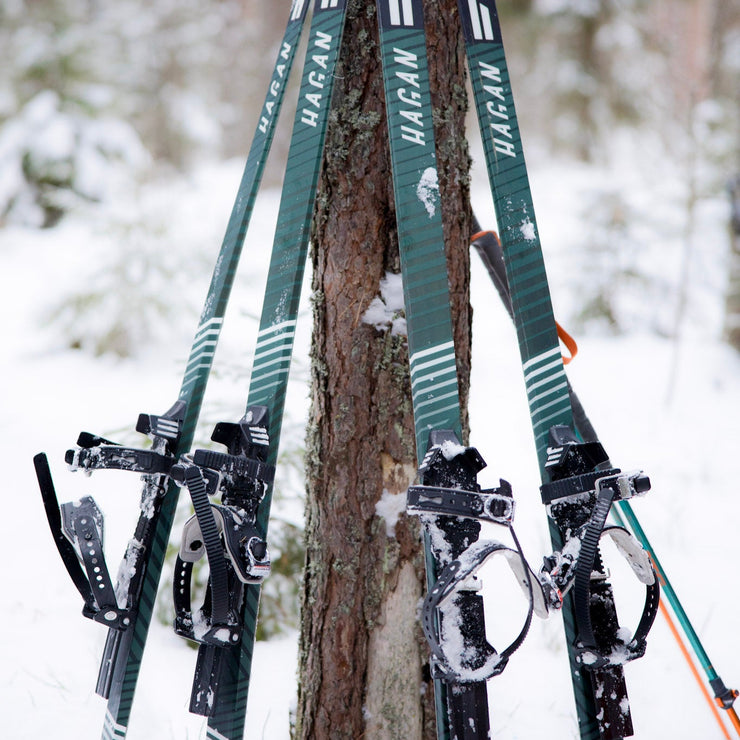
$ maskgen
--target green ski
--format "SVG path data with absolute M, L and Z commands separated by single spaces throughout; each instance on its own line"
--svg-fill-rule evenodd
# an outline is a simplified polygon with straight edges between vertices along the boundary
M 185 371 L 177 403 L 164 416 L 141 415 L 137 429 L 153 438 L 152 451 L 131 451 L 142 454 L 135 466 L 126 468 L 145 474 L 138 525 L 125 555 L 126 575 L 119 579 L 118 590 L 124 594 L 104 604 L 85 597 L 96 592 L 80 582 L 80 565 L 74 562 L 75 553 L 67 550 L 66 565 L 76 583 L 81 585 L 86 604 L 85 615 L 107 624 L 105 614 L 115 617 L 115 625 L 109 628 L 96 691 L 109 701 L 102 736 L 106 740 L 125 738 L 163 563 L 178 498 L 178 488 L 169 478 L 169 471 L 178 454 L 188 451 L 192 441 L 244 238 L 274 133 L 288 78 L 305 19 L 307 2 L 298 1 L 293 4 L 237 196 L 223 241 Z M 99 437 L 80 435 L 80 449 L 68 453 L 68 462 L 87 471 L 104 467 L 121 467 L 112 462 L 121 448 Z M 48 513 L 58 507 L 45 456 L 37 456 L 35 463 Z M 58 543 L 65 538 L 56 522 L 58 515 L 50 513 L 49 520 Z M 76 540 L 73 521 L 69 537 Z M 152 473 L 153 462 L 160 469 Z
M 574 434 L 574 420 L 540 243 L 498 17 L 494 0 L 459 0 L 470 73 L 489 177 L 500 232 L 512 311 L 516 327 L 542 482 L 542 497 L 548 508 L 551 540 L 555 551 L 541 577 L 552 596 L 551 606 L 558 607 L 561 600 L 581 740 L 614 739 L 632 735 L 633 729 L 622 663 L 644 653 L 644 639 L 657 612 L 659 588 L 657 579 L 644 551 L 630 537 L 604 527 L 612 502 L 641 493 L 650 487 L 645 475 L 628 476 L 609 467 L 606 453 L 598 442 L 582 444 Z M 643 617 L 629 645 L 621 643 L 617 637 L 618 625 L 612 590 L 601 563 L 598 542 L 603 533 L 626 539 L 640 565 L 648 593 Z M 575 557 L 565 554 L 566 543 L 580 548 Z

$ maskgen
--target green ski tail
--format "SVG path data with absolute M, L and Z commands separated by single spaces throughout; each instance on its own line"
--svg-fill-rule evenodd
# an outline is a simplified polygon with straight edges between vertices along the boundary
M 176 453 L 187 452 L 192 443 L 203 398 L 241 250 L 282 104 L 285 88 L 305 20 L 307 3 L 293 3 L 269 88 L 213 275 L 189 357 L 179 396 L 187 404 L 181 437 Z M 105 740 L 125 737 L 155 599 L 178 498 L 178 488 L 164 479 L 159 484 L 167 486 L 167 493 L 153 525 L 154 531 L 146 563 L 137 616 L 133 625 L 124 634 L 110 629 L 102 664 L 99 686 L 108 681 L 108 705 L 102 736 Z
M 422 3 L 418 0 L 400 3 L 396 0 L 378 0 L 381 49 L 390 140 L 395 201 L 407 323 L 412 394 L 418 463 L 423 462 L 432 430 L 448 430 L 461 439 L 461 421 L 447 271 L 441 215 Z M 489 732 L 488 704 L 485 681 L 451 684 L 435 678 L 435 699 L 438 738 L 485 738 Z M 431 546 L 431 533 L 427 530 L 424 541 L 428 589 L 432 589 L 442 565 Z M 484 631 L 482 599 L 476 595 L 470 602 L 469 619 Z M 467 542 L 471 544 L 477 540 L 480 524 L 467 520 L 460 527 L 466 530 Z M 436 525 L 430 525 L 439 535 L 446 536 Z
M 346 0 L 316 0 L 298 104 L 287 162 L 285 179 L 254 360 L 247 405 L 263 405 L 269 409 L 270 428 L 268 464 L 274 464 L 277 458 L 282 416 L 310 232 L 334 78 L 346 13 Z M 256 630 L 260 588 L 255 585 L 246 585 L 243 607 L 244 629 L 240 645 L 235 649 L 216 648 L 221 654 L 219 686 L 212 712 L 208 720 L 208 738 L 235 740 L 242 739 Z M 268 491 L 259 507 L 258 528 L 267 534 L 272 491 Z M 201 654 L 209 649 L 201 646 Z

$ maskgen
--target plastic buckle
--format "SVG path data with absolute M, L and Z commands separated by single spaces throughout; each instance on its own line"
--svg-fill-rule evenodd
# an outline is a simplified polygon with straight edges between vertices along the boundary
M 508 525 L 514 520 L 514 502 L 511 492 L 511 485 L 502 479 L 500 488 L 477 492 L 434 486 L 410 486 L 407 492 L 407 511 L 414 513 L 426 513 L 450 516 L 455 516 L 488 521 L 499 524 Z

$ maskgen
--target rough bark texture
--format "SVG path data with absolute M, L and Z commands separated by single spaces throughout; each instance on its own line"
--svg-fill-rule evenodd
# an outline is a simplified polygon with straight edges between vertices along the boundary
M 406 489 L 415 477 L 416 465 L 406 339 L 363 322 L 363 315 L 379 291 L 379 283 L 387 271 L 400 273 L 374 0 L 352 1 L 336 85 L 314 230 L 314 333 L 312 351 L 312 409 L 307 448 L 307 557 L 302 608 L 299 691 L 295 735 L 302 738 L 434 738 L 433 686 L 429 678 L 428 651 L 416 616 L 425 589 L 418 523 L 402 514 L 395 525 L 375 514 L 380 497 L 397 496 L 402 509 Z M 466 405 L 470 359 L 468 151 L 464 135 L 465 110 L 464 57 L 455 0 L 425 3 L 440 181 L 462 404 Z

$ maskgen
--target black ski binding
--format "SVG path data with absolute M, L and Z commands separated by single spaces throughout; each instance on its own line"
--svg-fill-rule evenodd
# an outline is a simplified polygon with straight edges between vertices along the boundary
M 658 578 L 647 553 L 636 539 L 624 528 L 605 525 L 612 503 L 646 493 L 650 488 L 650 479 L 640 471 L 625 473 L 609 466 L 608 456 L 599 442 L 579 442 L 570 428 L 558 425 L 550 430 L 551 444 L 546 465 L 552 480 L 541 487 L 542 500 L 549 508 L 551 517 L 570 533 L 561 551 L 545 558 L 540 579 L 551 607 L 559 609 L 566 593 L 572 589 L 578 634 L 577 643 L 577 660 L 588 668 L 596 670 L 616 665 L 641 657 L 645 653 L 647 635 L 657 615 L 660 591 Z M 611 593 L 599 552 L 599 542 L 604 535 L 611 537 L 639 580 L 646 586 L 646 601 L 638 626 L 630 640 L 625 640 L 618 636 L 619 627 Z
M 501 479 L 499 488 L 482 491 L 476 480 L 477 473 L 486 465 L 476 449 L 462 447 L 453 431 L 436 429 L 430 433 L 429 448 L 419 469 L 422 484 L 409 487 L 407 497 L 407 512 L 420 515 L 431 535 L 435 528 L 444 538 L 444 545 L 434 534 L 430 538 L 442 567 L 422 606 L 422 626 L 432 654 L 433 675 L 448 682 L 463 683 L 479 682 L 501 673 L 513 652 L 520 646 L 528 632 L 533 612 L 546 617 L 547 608 L 539 582 L 528 566 L 512 527 L 514 508 L 511 486 Z M 505 556 L 529 601 L 528 613 L 520 635 L 500 654 L 486 639 L 481 596 L 477 593 L 479 586 L 474 574 L 489 558 L 498 554 Z M 481 520 L 507 526 L 515 543 L 516 550 L 495 541 L 478 541 Z M 449 651 L 451 643 L 463 646 L 461 650 Z
M 136 426 L 136 431 L 151 437 L 153 442 L 151 450 L 123 446 L 99 436 L 84 432 L 79 435 L 76 450 L 68 450 L 65 456 L 65 460 L 72 470 L 81 470 L 88 472 L 99 469 L 114 469 L 127 470 L 145 475 L 167 475 L 175 461 L 174 452 L 180 439 L 185 410 L 185 402 L 179 401 L 163 415 L 140 414 Z
M 138 580 L 132 577 L 132 572 L 138 576 L 138 558 L 145 546 L 136 538 L 129 543 L 115 586 L 104 555 L 104 517 L 93 498 L 86 496 L 77 501 L 59 505 L 46 456 L 42 453 L 33 459 L 48 521 L 58 550 L 70 576 L 84 600 L 83 615 L 116 630 L 126 630 L 132 622 L 137 607 L 136 598 Z M 100 469 L 114 469 L 129 470 L 143 474 L 149 483 L 142 497 L 142 511 L 147 511 L 150 518 L 154 500 L 164 493 L 164 479 L 174 463 L 174 447 L 179 440 L 185 409 L 185 403 L 179 400 L 164 416 L 140 415 L 136 429 L 153 437 L 153 447 L 149 450 L 125 447 L 99 436 L 84 432 L 78 437 L 78 449 L 66 451 L 65 459 L 72 470 L 83 470 L 88 473 Z
M 172 469 L 172 477 L 178 484 L 188 487 L 196 513 L 186 522 L 177 560 L 173 591 L 175 607 L 175 630 L 177 634 L 205 645 L 224 647 L 238 643 L 242 630 L 240 610 L 244 584 L 261 584 L 270 571 L 270 558 L 266 543 L 257 526 L 256 521 L 258 506 L 274 476 L 274 467 L 266 463 L 269 446 L 267 408 L 261 405 L 248 408 L 244 418 L 238 423 L 221 423 L 216 426 L 211 439 L 227 446 L 228 453 L 197 449 L 192 456 L 184 456 Z M 194 614 L 191 604 L 192 568 L 205 554 L 208 558 L 209 572 L 208 590 L 203 606 Z M 222 504 L 212 504 L 207 496 L 220 492 Z

